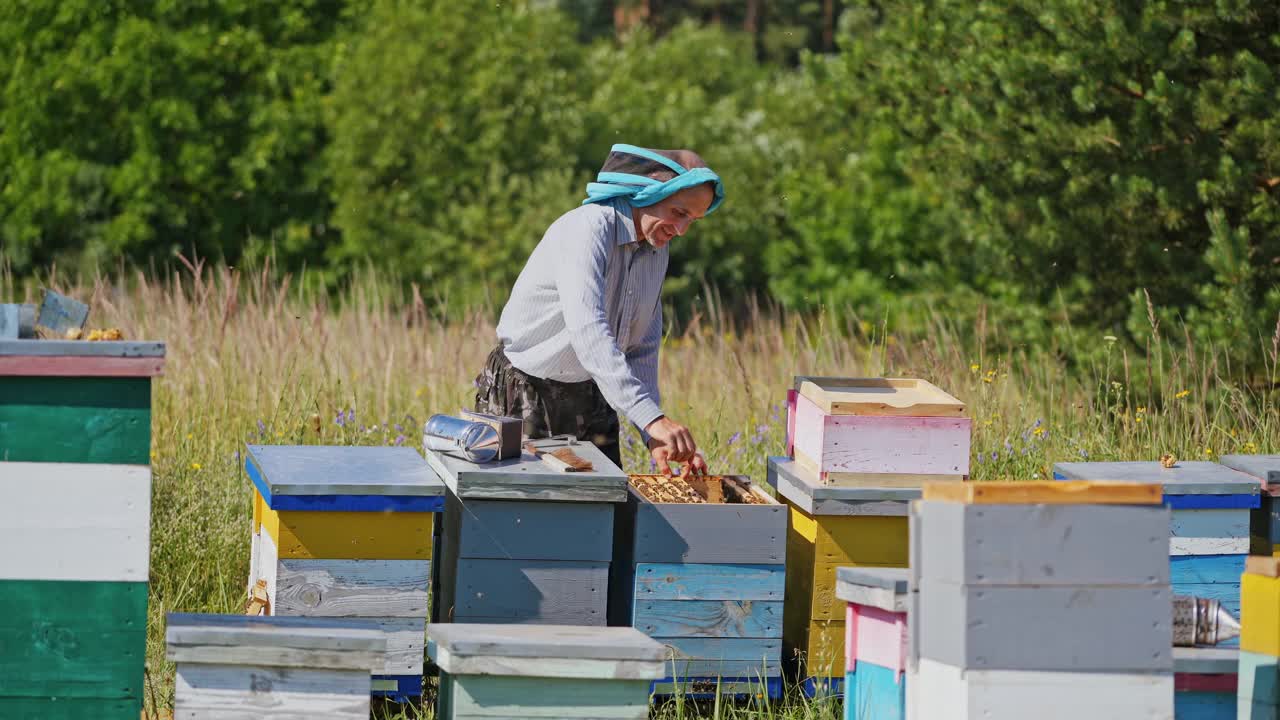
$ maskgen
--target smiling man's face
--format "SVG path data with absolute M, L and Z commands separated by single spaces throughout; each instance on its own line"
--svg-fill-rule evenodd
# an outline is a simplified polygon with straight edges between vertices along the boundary
M 653 205 L 646 207 L 633 208 L 633 218 L 640 238 L 656 248 L 663 248 L 675 238 L 683 235 L 694 221 L 705 216 L 715 197 L 712 185 L 702 184 L 681 191 Z

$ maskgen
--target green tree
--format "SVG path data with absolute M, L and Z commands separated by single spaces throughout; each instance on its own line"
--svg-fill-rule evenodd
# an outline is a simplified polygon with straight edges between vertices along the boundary
M 316 156 L 326 141 L 319 116 L 332 40 L 340 28 L 340 0 L 286 0 L 265 4 L 250 0 L 148 1 L 33 0 L 0 5 L 0 50 L 10 66 L 0 97 L 0 243 L 17 273 L 61 259 L 89 268 L 118 259 L 169 258 L 179 250 L 236 260 L 247 237 L 272 238 L 304 255 L 325 241 L 328 206 L 325 176 Z

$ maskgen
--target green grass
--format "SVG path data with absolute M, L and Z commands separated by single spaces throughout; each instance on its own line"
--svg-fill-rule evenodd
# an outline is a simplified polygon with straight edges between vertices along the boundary
M 291 288 L 289 283 L 220 268 L 150 280 L 137 275 L 120 284 L 53 285 L 92 304 L 91 327 L 119 326 L 128 338 L 167 341 L 168 363 L 154 390 L 152 571 L 148 653 L 148 708 L 166 714 L 172 706 L 172 665 L 164 660 L 163 617 L 169 611 L 241 613 L 247 575 L 251 512 L 249 483 L 239 466 L 244 443 L 419 444 L 421 423 L 433 412 L 454 412 L 473 403 L 473 379 L 494 342 L 493 312 L 444 313 L 438 304 L 367 279 L 337 302 Z M 804 319 L 761 309 L 731 321 L 712 302 L 679 336 L 667 338 L 662 352 L 663 409 L 693 430 L 714 472 L 745 473 L 763 483 L 766 455 L 783 453 L 785 391 L 796 374 L 915 376 L 927 379 L 967 402 L 974 423 L 972 475 L 978 480 L 1048 478 L 1054 461 L 1156 458 L 1167 451 L 1183 459 L 1210 459 L 1229 452 L 1276 452 L 1280 430 L 1276 364 L 1280 327 L 1258 337 L 1270 359 L 1265 377 L 1235 378 L 1230 348 L 1193 346 L 1187 338 L 1156 327 L 1141 352 L 1092 331 L 1066 328 L 1055 346 L 1002 349 L 1000 330 L 936 317 L 928 327 L 899 331 L 890 319 L 868 324 L 849 311 Z M 790 701 L 779 707 L 663 706 L 654 717 L 837 718 L 839 703 Z M 623 437 L 627 471 L 648 471 L 649 463 L 634 431 Z M 0 298 L 23 300 L 14 280 L 0 275 Z M 395 708 L 375 713 L 387 717 L 418 717 L 418 713 Z M 354 413 L 354 421 L 338 426 L 337 414 Z

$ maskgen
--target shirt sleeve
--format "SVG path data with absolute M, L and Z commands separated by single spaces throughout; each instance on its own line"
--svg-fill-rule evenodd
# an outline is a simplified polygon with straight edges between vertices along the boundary
M 628 353 L 628 359 L 631 367 L 646 393 L 660 406 L 661 400 L 658 379 L 658 367 L 659 353 L 663 332 L 663 318 L 660 298 L 655 307 L 650 324 L 641 342 Z M 646 424 L 636 426 L 647 446 L 650 437 L 644 429 Z M 648 422 L 659 417 L 654 415 Z
M 574 223 L 567 223 L 557 243 L 561 252 L 555 275 L 555 282 L 570 342 L 582 366 L 593 377 L 606 400 L 629 420 L 642 429 L 661 415 L 656 388 L 656 366 L 652 385 L 643 382 L 633 370 L 608 323 L 604 300 L 606 261 L 615 241 L 607 226 L 612 219 L 584 212 Z

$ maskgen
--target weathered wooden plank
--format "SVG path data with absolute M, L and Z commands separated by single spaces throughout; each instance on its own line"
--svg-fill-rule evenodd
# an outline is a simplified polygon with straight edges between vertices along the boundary
M 149 566 L 150 496 L 151 473 L 147 466 L 70 463 L 39 463 L 9 462 L 0 464 L 0 553 L 0 579 L 112 581 L 147 582 Z
M 1232 648 L 1210 647 L 1173 647 L 1174 673 L 1202 674 L 1237 674 L 1240 658 L 1240 650 Z
M 437 647 L 451 651 L 454 657 L 499 655 L 513 657 L 655 661 L 664 658 L 663 647 L 633 628 L 492 624 L 464 624 L 434 623 L 428 629 L 428 635 Z M 448 672 L 455 672 L 446 667 L 442 667 Z
M 1167 495 L 1202 494 L 1254 494 L 1259 492 L 1260 484 L 1256 479 L 1211 461 L 1179 461 L 1173 468 L 1164 468 L 1158 461 L 1142 462 L 1068 462 L 1054 464 L 1054 475 L 1070 480 L 1120 481 L 1147 483 L 1161 483 Z
M 279 511 L 263 509 L 262 526 L 271 537 L 281 558 L 304 559 L 360 559 L 427 560 L 432 557 L 432 529 L 435 513 L 388 513 Z
M 0 355 L 0 376 L 51 377 L 123 377 L 148 378 L 162 374 L 165 362 L 163 358 L 87 357 L 52 356 L 10 356 Z
M 532 621 L 576 625 L 605 625 L 608 571 L 609 563 L 585 561 L 515 560 L 462 558 L 457 563 L 457 589 L 453 619 L 478 621 L 482 618 L 502 618 L 508 621 Z
M 127 699 L 141 697 L 146 633 L 147 584 L 142 582 L 100 582 L 0 580 L 0 675 L 7 696 Z
M 210 645 L 187 645 L 170 643 L 166 649 L 166 659 L 176 663 L 214 664 L 257 667 L 343 670 L 348 671 L 357 670 L 367 675 L 374 671 L 381 672 L 386 662 L 385 652 L 317 649 L 302 649 L 283 647 L 274 647 Z
M 383 652 L 387 647 L 376 622 L 352 619 L 273 616 L 251 616 L 224 614 L 169 613 L 166 622 L 166 643 L 187 647 L 220 646 L 245 649 L 245 661 L 252 659 L 252 648 L 285 648 L 310 650 L 365 651 Z
M 35 336 L 36 305 L 31 304 L 4 303 L 0 305 L 0 355 L 27 354 L 20 350 L 26 343 L 19 345 L 15 342 L 20 339 L 32 340 Z M 11 345 L 19 349 L 9 349 Z
M 1228 555 L 1247 554 L 1249 550 L 1249 511 L 1244 509 L 1223 509 L 1219 510 L 1173 510 L 1170 525 L 1170 555 Z
M 847 665 L 845 642 L 847 631 L 841 616 L 839 620 L 832 621 L 818 620 L 811 620 L 808 630 L 808 642 L 806 647 L 802 649 L 804 653 L 804 677 L 838 678 L 843 679 Z
M 717 659 L 701 660 L 677 658 L 667 660 L 663 666 L 663 674 L 681 677 L 752 677 L 763 678 L 779 676 L 783 673 L 780 659 L 764 660 L 723 660 Z
M 785 588 L 785 566 L 758 564 L 691 564 L 641 563 L 636 566 L 634 596 L 640 600 L 783 600 Z
M 812 578 L 813 598 L 809 614 L 812 619 L 842 619 L 846 611 L 847 602 L 837 595 L 837 572 L 847 565 L 837 562 L 821 562 L 815 564 Z M 902 568 L 901 564 L 890 565 L 859 563 L 856 568 L 887 569 Z
M 813 596 L 813 574 L 815 566 L 815 549 L 813 541 L 800 532 L 793 524 L 789 523 L 787 535 L 787 559 L 785 583 L 783 640 L 784 644 L 784 661 L 794 665 L 798 657 L 804 654 L 809 641 L 809 626 L 810 608 Z M 787 500 L 788 511 L 791 517 L 802 512 L 795 504 Z
M 568 473 L 554 471 L 545 463 L 528 453 L 523 453 L 521 457 L 479 465 L 423 447 L 427 461 L 445 482 L 451 491 L 461 498 L 603 502 L 623 502 L 627 495 L 627 479 L 625 474 L 610 461 L 590 441 L 573 445 L 574 452 L 594 465 L 594 471 Z
M 936 581 L 974 585 L 1055 585 L 1168 584 L 1170 576 L 1169 545 L 1171 511 L 1159 505 L 1159 485 L 1150 485 L 1155 505 L 1022 504 L 976 505 L 926 499 L 919 504 L 925 527 L 920 543 L 924 576 Z
M 685 637 L 781 638 L 783 606 L 781 602 L 720 600 L 716 601 L 636 601 L 633 625 L 650 636 L 667 638 Z
M 340 617 L 380 616 L 425 618 L 428 612 L 430 561 L 402 560 L 286 560 L 278 561 L 272 605 L 276 614 Z
M 810 514 L 821 515 L 885 515 L 906 516 L 906 502 L 922 497 L 920 487 L 845 487 L 821 484 L 816 473 L 806 470 L 795 461 L 784 457 L 769 457 L 767 467 L 767 482 L 774 487 L 779 494 Z
M 908 525 L 906 517 L 864 516 L 817 516 L 812 519 L 813 526 L 802 531 L 813 535 L 815 546 L 815 563 L 821 565 L 875 566 L 880 567 L 905 567 L 907 563 L 908 539 Z M 797 517 L 794 513 L 791 521 L 798 524 Z M 831 569 L 833 585 L 835 570 Z
M 164 358 L 166 354 L 166 343 L 150 341 L 96 341 L 92 342 L 67 340 L 26 340 L 0 339 L 0 356 L 63 356 L 86 357 L 149 358 Z
M 503 655 L 467 656 L 457 656 L 446 649 L 430 646 L 429 651 L 436 665 L 452 674 L 519 676 L 531 674 L 541 678 L 558 678 L 608 680 L 650 680 L 664 673 L 663 661 L 658 660 L 607 660 L 583 658 L 533 658 Z
M 614 505 L 607 503 L 563 502 L 532 502 L 469 500 L 461 504 L 459 540 L 459 558 L 599 561 L 610 562 L 612 552 Z
M 967 418 L 935 417 L 873 417 L 825 414 L 809 399 L 802 395 L 796 399 L 795 454 L 807 456 L 820 470 L 825 472 L 968 475 L 972 421 Z
M 1255 478 L 1262 482 L 1264 486 L 1274 484 L 1280 484 L 1280 454 L 1260 455 L 1233 454 L 1220 456 L 1219 461 L 1222 465 Z
M 1210 555 L 1208 556 L 1174 556 L 1170 558 L 1171 573 L 1170 582 L 1174 584 L 1200 584 L 1225 583 L 1239 587 L 1241 574 L 1245 571 L 1246 555 Z
M 880 608 L 892 612 L 905 612 L 910 575 L 909 570 L 905 568 L 875 568 L 839 567 L 836 573 L 836 597 L 846 602 Z
M 846 674 L 844 712 L 844 720 L 904 720 L 906 711 L 906 682 L 897 671 L 868 662 L 859 662 L 857 670 Z
M 921 657 L 970 669 L 1007 669 L 1059 671 L 1172 671 L 1170 596 L 1169 588 L 1145 586 L 1008 587 L 966 586 L 937 582 L 925 577 L 920 582 L 919 650 Z
M 1137 483 L 1074 481 L 1038 482 L 1023 481 L 1019 482 L 951 483 L 931 483 L 924 486 L 922 499 L 929 501 L 974 504 L 1059 504 L 1082 505 L 1117 504 L 1126 505 L 1159 505 L 1162 501 L 1161 485 L 1153 483 Z
M 442 720 L 460 720 L 464 718 L 557 718 L 567 720 L 646 720 L 649 710 L 649 680 L 549 680 L 544 678 L 477 675 L 449 675 L 451 714 L 442 716 Z
M 0 461 L 23 462 L 65 462 L 148 465 L 150 448 L 150 378 L 92 378 L 10 377 L 0 376 Z
M 386 640 L 386 651 L 381 669 L 376 670 L 377 674 L 390 675 L 422 675 L 426 651 L 425 628 L 426 623 L 425 618 L 402 618 L 371 617 L 359 619 L 373 622 Z
M 908 680 L 911 700 L 917 704 L 910 713 L 916 718 L 946 718 L 950 720 L 1025 720 L 1031 708 L 1037 720 L 1079 720 L 1083 718 L 1123 718 L 1127 720 L 1170 720 L 1173 716 L 1173 676 L 1171 672 L 1149 673 L 1124 673 L 962 669 L 928 658 L 921 658 L 918 672 Z
M 679 660 L 720 660 L 754 662 L 759 666 L 765 663 L 776 666 L 781 656 L 781 639 L 777 637 L 771 638 L 678 637 L 671 638 L 658 637 L 654 639 L 664 645 L 667 659 L 674 657 Z
M 415 449 L 408 447 L 370 446 L 319 446 L 257 445 L 249 444 L 246 455 L 246 470 L 272 508 L 278 509 L 272 501 L 281 496 L 329 496 L 333 495 L 443 497 L 445 484 Z
M 950 417 L 964 417 L 965 404 L 926 380 L 913 378 L 852 378 L 809 376 L 796 376 L 795 389 L 803 396 L 811 400 L 826 414 L 837 415 L 902 416 L 927 417 L 945 416 Z
M 12 697 L 0 696 L 0 717 L 12 720 L 83 720 L 88 717 L 97 720 L 138 720 L 142 711 L 141 696 L 123 699 L 113 698 L 73 698 L 60 695 L 48 697 Z
M 181 663 L 176 667 L 174 720 L 247 720 L 261 718 L 276 720 L 311 718 L 341 718 L 349 720 L 368 720 L 370 707 L 370 677 L 367 672 L 318 669 L 254 667 Z
M 768 564 L 783 563 L 785 555 L 786 510 L 782 505 L 714 504 L 653 504 L 636 495 L 631 501 L 635 502 L 634 559 L 635 563 L 749 563 Z
M 817 476 L 824 487 L 848 488 L 899 488 L 920 489 L 924 484 L 939 482 L 962 482 L 968 479 L 968 474 L 875 473 L 865 472 L 831 472 L 821 470 L 820 463 L 799 451 L 794 458 L 795 465 L 801 470 Z

